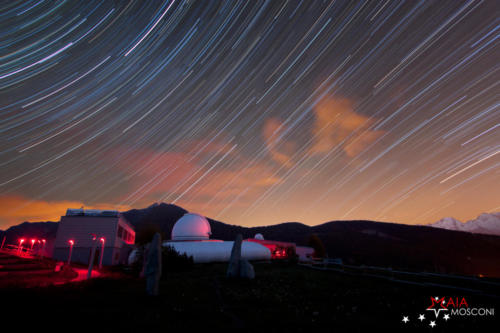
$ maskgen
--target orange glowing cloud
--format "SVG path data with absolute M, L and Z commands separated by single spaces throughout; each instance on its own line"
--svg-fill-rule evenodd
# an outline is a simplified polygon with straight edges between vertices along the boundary
M 210 216 L 215 216 L 229 205 L 233 207 L 243 207 L 252 202 L 268 188 L 283 181 L 265 161 L 251 161 L 246 156 L 228 148 L 235 147 L 231 141 L 220 141 L 199 140 L 182 143 L 181 148 L 188 152 L 174 151 L 157 151 L 143 148 L 132 151 L 128 150 L 124 147 L 115 153 L 124 156 L 121 163 L 117 165 L 129 186 L 129 190 L 118 198 L 118 202 L 136 207 L 143 207 L 148 206 L 153 202 L 162 201 L 176 204 L 190 211 L 197 212 Z M 224 163 L 220 163 L 216 169 L 211 167 L 225 155 Z M 114 159 L 112 155 L 108 163 L 113 163 Z
M 344 151 L 349 157 L 353 157 L 357 155 L 384 133 L 383 131 L 374 131 L 369 128 L 377 121 L 370 117 L 356 113 L 350 100 L 341 98 L 324 97 L 314 108 L 315 120 L 312 129 L 312 133 L 314 140 L 310 150 L 310 154 L 323 154 L 340 145 Z
M 257 163 L 251 166 L 245 166 L 243 162 L 242 164 L 238 164 L 238 168 L 233 170 L 227 169 L 221 169 L 214 173 L 204 181 L 199 183 L 197 187 L 187 196 L 178 201 L 179 205 L 191 211 L 199 212 L 216 218 L 222 210 L 248 207 L 248 205 L 254 202 L 265 190 L 274 185 L 280 183 L 282 179 L 272 174 L 268 166 L 261 163 Z
M 267 148 L 270 155 L 272 159 L 278 163 L 286 168 L 290 168 L 293 164 L 291 160 L 291 157 L 296 146 L 291 142 L 285 141 L 278 145 L 276 143 L 277 137 L 278 139 L 285 129 L 284 125 L 279 119 L 275 118 L 268 118 L 265 123 L 262 130 L 262 135 Z
M 89 209 L 112 209 L 122 211 L 130 209 L 130 206 L 120 206 L 109 204 L 97 204 L 89 206 L 85 205 L 83 202 L 66 200 L 56 201 L 33 200 L 20 196 L 14 195 L 12 196 L 0 196 L 0 227 L 3 228 L 18 224 L 27 221 L 33 222 L 42 221 L 59 221 L 60 217 L 65 214 L 67 208 L 78 208 L 83 206 Z

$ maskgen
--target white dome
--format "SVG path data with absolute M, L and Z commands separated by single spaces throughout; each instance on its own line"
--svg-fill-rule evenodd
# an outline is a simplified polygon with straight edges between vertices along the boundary
M 261 233 L 257 233 L 254 237 L 254 239 L 263 240 L 264 240 L 264 238 L 262 234 Z
M 171 236 L 172 240 L 176 241 L 193 240 L 208 240 L 211 234 L 211 230 L 210 225 L 206 218 L 198 214 L 191 213 L 187 213 L 180 218 L 175 224 L 172 230 Z

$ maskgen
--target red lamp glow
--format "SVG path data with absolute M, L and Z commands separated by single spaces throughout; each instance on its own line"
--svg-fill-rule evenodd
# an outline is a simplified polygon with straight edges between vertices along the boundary
M 67 264 L 70 265 L 72 254 L 72 249 L 74 244 L 74 240 L 72 239 L 71 239 L 67 242 L 70 244 L 70 248 L 68 258 Z
M 102 268 L 102 264 L 104 251 L 105 239 L 106 238 L 102 237 L 100 239 L 101 244 L 102 242 L 102 247 L 100 255 L 99 268 L 100 269 Z
M 42 257 L 43 257 L 46 243 L 46 240 L 44 239 L 40 240 L 42 241 L 43 245 L 39 252 L 39 256 Z
M 22 244 L 23 244 L 25 240 L 26 239 L 23 238 L 19 239 L 19 241 L 18 251 L 21 255 L 22 251 Z

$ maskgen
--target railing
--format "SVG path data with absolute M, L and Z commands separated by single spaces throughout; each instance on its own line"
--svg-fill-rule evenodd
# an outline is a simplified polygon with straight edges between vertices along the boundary
M 362 265 L 358 266 L 343 264 L 341 260 L 325 258 L 326 259 L 314 259 L 309 263 L 301 263 L 300 265 L 314 269 L 338 272 L 344 274 L 377 278 L 384 279 L 399 283 L 419 285 L 419 286 L 436 287 L 459 290 L 470 293 L 475 293 L 484 294 L 496 297 L 500 297 L 500 282 L 486 278 L 473 276 L 467 276 L 426 272 L 415 272 L 396 270 L 389 267 L 366 266 Z
M 37 249 L 36 250 L 32 250 L 29 248 L 21 248 L 17 245 L 8 244 L 3 247 L 0 251 L 12 255 L 20 257 L 29 258 L 33 258 L 37 256 L 41 256 L 41 250 Z

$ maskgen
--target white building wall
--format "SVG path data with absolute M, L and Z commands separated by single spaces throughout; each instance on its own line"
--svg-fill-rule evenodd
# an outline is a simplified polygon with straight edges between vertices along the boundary
M 310 247 L 301 246 L 297 246 L 296 249 L 296 253 L 299 257 L 299 261 L 311 261 L 314 251 L 314 249 Z
M 79 216 L 62 216 L 59 223 L 54 244 L 54 259 L 59 260 L 66 260 L 69 252 L 69 239 L 74 240 L 73 253 L 72 260 L 78 261 L 84 263 L 88 262 L 90 250 L 93 244 L 92 234 L 95 234 L 97 238 L 97 250 L 102 251 L 102 245 L 99 241 L 100 237 L 105 237 L 105 247 L 103 261 L 103 265 L 114 265 L 120 263 L 125 256 L 125 259 L 128 255 L 121 253 L 123 248 L 127 244 L 117 236 L 118 225 L 135 235 L 133 229 L 123 217 Z
M 74 247 L 92 247 L 92 238 L 91 233 L 96 234 L 98 238 L 102 237 L 106 238 L 106 242 L 110 241 L 114 242 L 115 240 L 118 221 L 118 217 L 105 217 L 83 216 L 62 216 L 57 231 L 54 247 L 68 247 L 68 241 L 72 238 L 75 242 Z
M 127 221 L 127 220 L 120 215 L 115 229 L 115 242 L 114 246 L 120 248 L 122 247 L 125 242 L 117 236 L 118 226 L 120 226 L 129 233 L 131 233 L 134 237 L 135 240 L 135 232 L 128 222 Z

